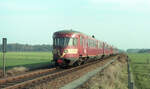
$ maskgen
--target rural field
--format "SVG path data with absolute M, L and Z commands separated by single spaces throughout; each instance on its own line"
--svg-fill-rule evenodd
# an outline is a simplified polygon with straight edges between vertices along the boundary
M 52 53 L 50 52 L 8 52 L 4 55 L 6 55 L 6 67 L 7 69 L 17 66 L 23 66 L 29 68 L 34 68 L 39 66 L 48 65 L 49 65 L 52 59 Z M 0 53 L 0 68 L 2 68 L 2 53 Z
M 138 89 L 150 89 L 150 54 L 148 53 L 131 53 L 133 54 L 128 54 L 130 59 L 131 59 L 130 63 L 131 65 L 132 71 L 134 78 L 135 84 L 137 88 Z

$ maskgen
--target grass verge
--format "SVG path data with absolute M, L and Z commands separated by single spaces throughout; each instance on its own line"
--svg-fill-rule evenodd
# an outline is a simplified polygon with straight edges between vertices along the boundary
M 130 63 L 132 71 L 134 78 L 135 84 L 137 88 L 138 89 L 150 89 L 150 54 L 146 53 L 131 53 L 133 54 L 128 54 L 130 59 L 131 59 Z
M 34 68 L 45 65 L 49 65 L 52 59 L 52 53 L 50 52 L 7 52 L 6 55 L 6 68 L 9 69 L 13 67 L 18 67 L 23 66 L 29 68 Z M 0 53 L 0 68 L 2 68 L 2 53 Z

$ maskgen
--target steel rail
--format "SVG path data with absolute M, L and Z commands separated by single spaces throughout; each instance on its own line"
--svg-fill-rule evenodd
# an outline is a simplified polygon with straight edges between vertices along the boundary
M 10 83 L 14 83 L 12 82 L 22 80 L 28 78 L 29 78 L 43 74 L 45 74 L 56 70 L 56 68 L 50 68 L 52 69 L 48 69 L 36 71 L 24 74 L 16 76 L 9 77 L 7 78 L 0 79 L 0 88 Z

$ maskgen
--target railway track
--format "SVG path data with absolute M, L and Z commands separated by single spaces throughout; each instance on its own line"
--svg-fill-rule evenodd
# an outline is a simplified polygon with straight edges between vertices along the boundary
M 46 69 L 37 71 L 24 74 L 16 76 L 5 78 L 0 79 L 0 89 L 2 88 L 6 88 L 6 87 L 15 85 L 15 84 L 23 82 L 28 80 L 42 76 L 56 72 L 56 68 L 52 68 L 50 69 Z
M 106 61 L 104 60 L 99 60 L 95 61 L 79 66 L 68 69 L 58 69 L 54 68 L 45 70 L 37 71 L 38 72 L 33 72 L 17 76 L 13 77 L 3 78 L 5 79 L 0 79 L 0 89 L 26 89 L 37 84 L 39 84 L 47 81 L 51 81 L 57 78 L 65 75 L 66 74 L 71 73 L 75 71 L 79 70 L 88 66 L 90 66 L 90 65 L 99 63 L 99 61 Z

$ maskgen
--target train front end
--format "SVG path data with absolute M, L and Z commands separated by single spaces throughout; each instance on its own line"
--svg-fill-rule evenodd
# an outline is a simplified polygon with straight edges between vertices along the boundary
M 77 44 L 78 46 L 77 42 L 78 44 L 77 40 L 78 42 L 77 36 L 76 38 L 77 35 L 71 31 L 57 31 L 59 32 L 55 32 L 53 35 L 53 60 L 55 61 L 55 65 L 58 66 L 69 66 L 73 65 L 73 64 L 78 58 L 78 49 Z

